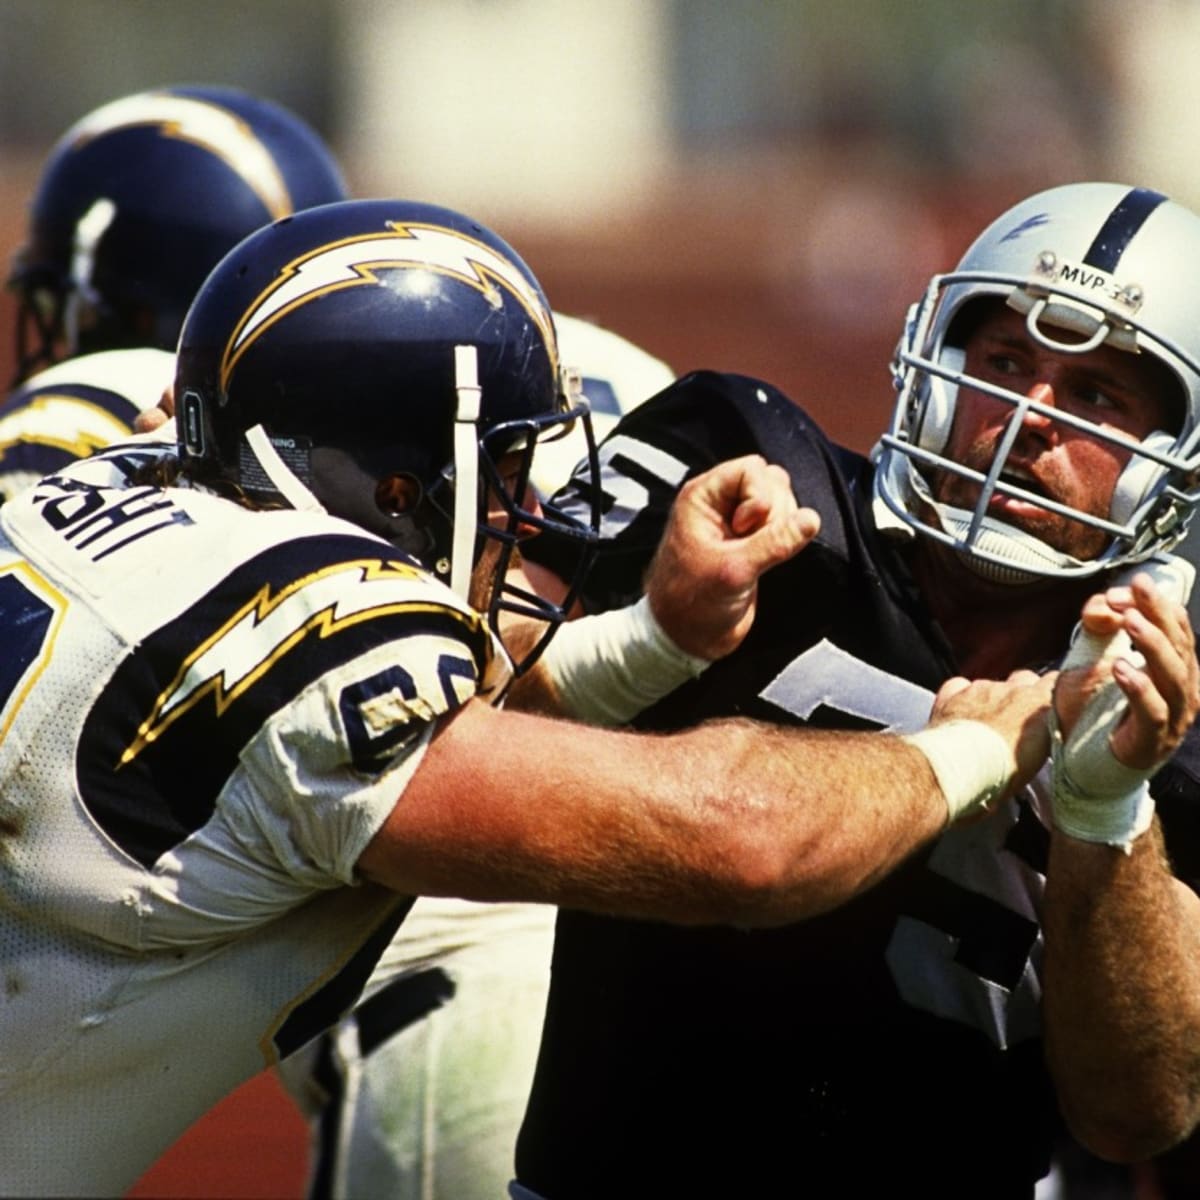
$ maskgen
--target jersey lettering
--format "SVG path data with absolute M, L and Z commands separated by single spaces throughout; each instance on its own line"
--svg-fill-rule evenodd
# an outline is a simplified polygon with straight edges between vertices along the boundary
M 47 523 L 80 550 L 86 550 L 95 562 L 165 526 L 187 523 L 191 520 L 159 487 L 146 487 L 124 490 L 97 487 L 77 479 L 52 476 L 38 484 L 32 500 Z

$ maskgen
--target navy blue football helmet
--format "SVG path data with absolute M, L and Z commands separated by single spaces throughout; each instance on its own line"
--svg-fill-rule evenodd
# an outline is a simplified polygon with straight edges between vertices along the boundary
M 486 538 L 503 547 L 483 606 L 495 625 L 501 608 L 548 622 L 539 650 L 575 599 L 575 589 L 557 606 L 503 581 L 517 543 L 536 529 L 567 537 L 578 547 L 580 579 L 598 528 L 598 501 L 587 523 L 527 503 L 530 466 L 537 441 L 582 426 L 595 469 L 595 442 L 577 377 L 561 371 L 551 310 L 536 277 L 506 241 L 464 214 L 409 201 L 362 200 L 322 206 L 272 224 L 245 239 L 213 271 L 194 300 L 179 341 L 175 395 L 181 457 L 190 476 L 259 503 L 320 508 L 386 538 L 468 597 L 472 571 Z M 504 504 L 503 521 L 487 520 L 488 490 Z
M 16 254 L 7 284 L 17 293 L 17 382 L 60 357 L 113 349 L 149 347 L 173 351 L 187 306 L 210 269 L 244 236 L 269 222 L 308 207 L 345 199 L 346 187 L 330 150 L 307 124 L 283 107 L 229 87 L 181 86 L 137 93 L 105 104 L 77 122 L 55 143 L 31 202 L 26 242 Z

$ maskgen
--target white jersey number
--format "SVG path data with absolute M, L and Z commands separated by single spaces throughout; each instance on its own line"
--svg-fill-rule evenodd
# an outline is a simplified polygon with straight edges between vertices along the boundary
M 683 461 L 656 447 L 622 434 L 613 434 L 599 448 L 598 455 L 601 468 L 600 490 L 605 499 L 600 534 L 602 540 L 612 540 L 627 528 L 647 506 L 650 500 L 650 489 L 635 476 L 642 474 L 662 483 L 672 494 L 687 476 L 689 468 Z M 590 468 L 586 463 L 572 481 L 571 493 L 562 500 L 561 508 L 584 522 L 590 519 L 590 498 L 591 493 Z M 627 473 L 632 466 L 633 474 Z
M 899 915 L 886 952 L 888 966 L 901 996 L 909 1006 L 977 1028 L 1001 1048 L 1037 1035 L 1040 986 L 1034 967 L 1040 938 L 1036 907 L 1043 879 L 1017 851 L 1026 841 L 1037 839 L 1037 821 L 1029 805 L 1010 801 L 986 821 L 952 827 L 937 842 L 927 864 L 928 877 L 913 895 L 912 912 Z M 821 705 L 879 724 L 880 729 L 903 732 L 919 729 L 927 720 L 933 698 L 931 692 L 891 675 L 823 639 L 795 659 L 762 691 L 762 698 L 805 720 Z

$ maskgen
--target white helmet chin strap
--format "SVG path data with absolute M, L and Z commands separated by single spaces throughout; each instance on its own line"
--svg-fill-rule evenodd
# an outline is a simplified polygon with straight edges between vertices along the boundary
M 968 551 L 963 550 L 962 559 L 976 574 L 993 582 L 1013 585 L 1029 583 L 1058 569 L 1084 567 L 1082 561 L 1055 550 L 1046 543 L 1019 529 L 985 516 Z M 938 504 L 935 508 L 942 528 L 960 541 L 965 538 L 975 516 L 966 510 Z
M 245 431 L 245 438 L 263 471 L 274 487 L 295 510 L 322 513 L 327 511 L 316 497 L 284 462 L 272 444 L 261 423 Z
M 900 525 L 914 532 L 920 527 L 930 536 L 956 549 L 965 565 L 982 577 L 996 583 L 1019 585 L 1062 572 L 1078 574 L 1087 568 L 1088 564 L 1054 549 L 1043 541 L 1013 526 L 986 516 L 982 518 L 968 547 L 967 541 L 976 519 L 974 512 L 936 502 L 926 482 L 910 461 L 902 455 L 892 453 L 887 464 L 892 487 L 883 489 L 877 476 L 875 508 L 879 528 L 892 532 Z M 932 511 L 941 532 L 929 521 L 917 523 L 906 513 L 896 513 L 891 498 L 906 494 L 918 505 Z M 882 507 L 887 508 L 888 516 L 881 519 Z
M 481 403 L 476 346 L 455 346 L 455 373 L 457 402 L 454 432 L 454 502 L 450 586 L 463 600 L 468 600 L 474 560 L 474 553 L 479 515 L 478 423 Z

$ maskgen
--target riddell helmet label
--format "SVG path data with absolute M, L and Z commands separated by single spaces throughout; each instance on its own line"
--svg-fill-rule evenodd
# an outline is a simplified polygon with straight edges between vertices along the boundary
M 268 441 L 287 469 L 302 481 L 311 481 L 311 442 L 307 439 L 300 439 L 288 437 L 270 437 Z M 238 448 L 239 458 L 238 464 L 239 480 L 246 489 L 253 492 L 278 493 L 280 489 L 277 483 L 264 469 L 258 457 L 245 441 L 241 441 Z
M 222 387 L 227 384 L 231 371 L 242 354 L 271 326 L 292 311 L 333 292 L 356 287 L 381 285 L 380 273 L 390 271 L 427 271 L 457 279 L 499 305 L 501 290 L 516 300 L 540 330 L 549 349 L 555 345 L 551 315 L 537 287 L 515 263 L 484 243 L 444 226 L 394 223 L 383 232 L 337 241 L 308 252 L 280 268 L 275 281 L 250 304 L 226 348 L 221 367 Z

